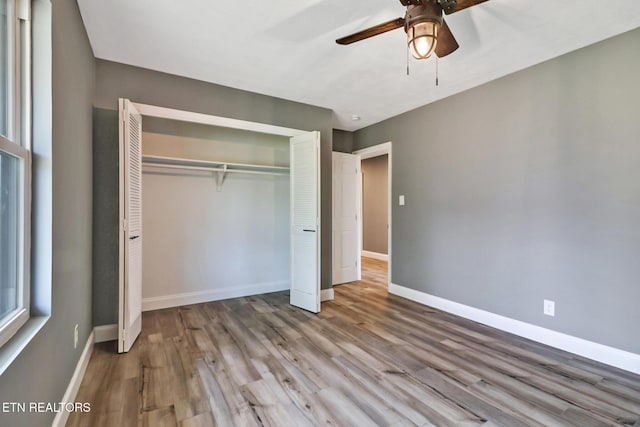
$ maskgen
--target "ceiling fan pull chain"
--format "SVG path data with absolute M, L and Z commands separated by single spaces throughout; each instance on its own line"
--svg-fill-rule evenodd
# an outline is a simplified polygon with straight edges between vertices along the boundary
M 408 77 L 410 73 L 409 70 L 409 48 L 407 45 L 406 56 L 406 71 Z
M 439 74 L 438 65 L 438 57 L 436 54 L 435 59 L 435 65 L 436 69 L 435 80 L 435 85 L 438 86 L 439 84 L 439 77 L 438 72 Z

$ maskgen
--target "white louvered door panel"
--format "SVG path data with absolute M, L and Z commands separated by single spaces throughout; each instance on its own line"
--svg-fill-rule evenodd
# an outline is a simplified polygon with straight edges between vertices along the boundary
M 124 264 L 121 270 L 120 291 L 119 297 L 120 303 L 118 352 L 128 352 L 141 330 L 142 302 L 142 189 L 142 158 L 141 154 L 142 132 L 142 118 L 130 101 L 120 99 L 120 160 L 121 190 L 123 196 L 120 201 L 123 206 L 124 217 L 121 222 L 121 248 L 123 252 L 120 261 Z
M 142 175 L 141 152 L 141 119 L 140 115 L 136 113 L 132 106 L 129 106 L 129 113 L 127 117 L 128 151 L 127 167 L 128 181 L 127 189 L 129 193 L 127 200 L 128 204 L 127 209 L 127 220 L 129 237 L 140 236 L 142 231 L 142 190 L 141 183 Z
M 319 156 L 320 140 L 320 132 L 309 132 L 292 138 L 290 143 L 291 157 L 291 270 L 290 304 L 315 313 L 320 312 L 320 201 L 320 160 Z
M 295 170 L 292 172 L 293 182 L 293 222 L 295 226 L 312 228 L 315 230 L 318 216 L 317 211 L 317 177 L 315 153 L 316 150 L 312 141 L 304 141 L 295 145 L 293 152 L 293 162 Z

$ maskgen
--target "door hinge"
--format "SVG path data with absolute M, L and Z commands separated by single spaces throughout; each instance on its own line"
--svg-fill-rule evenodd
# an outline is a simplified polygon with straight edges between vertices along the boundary
M 31 9 L 29 0 L 19 0 L 17 6 L 17 15 L 18 19 L 25 21 L 30 21 L 31 17 L 30 15 Z

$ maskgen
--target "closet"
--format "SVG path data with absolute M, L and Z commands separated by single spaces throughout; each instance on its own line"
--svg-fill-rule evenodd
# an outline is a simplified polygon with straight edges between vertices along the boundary
M 319 133 L 285 128 L 132 103 L 124 98 L 121 102 L 121 261 L 119 351 L 128 351 L 140 330 L 141 312 L 150 310 L 285 290 L 290 290 L 292 304 L 316 313 L 320 309 L 319 268 Z

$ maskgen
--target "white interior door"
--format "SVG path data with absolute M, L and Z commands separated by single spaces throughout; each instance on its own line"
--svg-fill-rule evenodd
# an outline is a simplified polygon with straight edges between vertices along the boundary
M 320 204 L 319 200 L 320 192 L 320 133 L 315 131 L 295 136 L 290 139 L 291 225 L 291 273 L 290 304 L 315 313 L 320 312 Z
M 361 183 L 360 156 L 351 154 L 333 152 L 333 163 L 332 167 L 333 181 L 332 191 L 333 201 L 332 235 L 333 243 L 333 285 L 361 280 L 361 268 L 360 263 L 361 249 L 360 245 L 361 199 Z
M 142 126 L 141 116 L 129 100 L 120 99 L 120 248 L 119 320 L 118 339 L 118 353 L 128 352 L 141 331 L 142 303 L 141 281 L 142 277 L 142 181 L 142 160 L 141 156 Z

